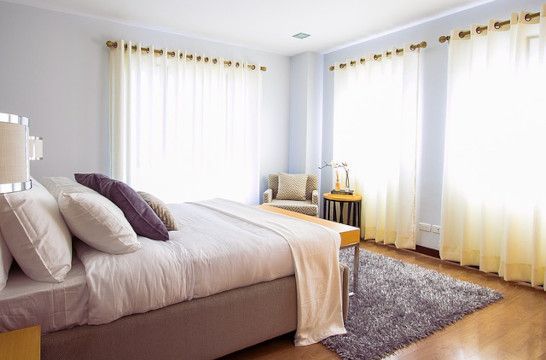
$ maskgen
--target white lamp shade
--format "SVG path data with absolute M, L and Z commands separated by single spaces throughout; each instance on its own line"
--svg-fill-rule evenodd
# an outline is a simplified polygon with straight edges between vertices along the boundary
M 31 184 L 29 170 L 28 143 L 28 119 L 17 115 L 0 113 L 0 193 L 6 193 L 31 189 Z
M 29 156 L 29 160 L 42 160 L 44 155 L 43 146 L 43 138 L 35 136 L 29 136 L 28 145 Z

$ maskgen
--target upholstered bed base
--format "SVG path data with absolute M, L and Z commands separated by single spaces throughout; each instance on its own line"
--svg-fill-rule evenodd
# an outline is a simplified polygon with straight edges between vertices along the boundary
M 47 334 L 42 337 L 42 360 L 62 359 L 92 360 L 113 359 L 119 360 L 159 359 L 209 359 L 216 358 L 295 330 L 297 317 L 295 276 L 291 276 L 272 281 L 232 290 L 211 296 L 180 303 L 146 313 L 128 316 L 104 325 L 86 325 Z M 348 310 L 348 268 L 341 264 L 344 318 Z

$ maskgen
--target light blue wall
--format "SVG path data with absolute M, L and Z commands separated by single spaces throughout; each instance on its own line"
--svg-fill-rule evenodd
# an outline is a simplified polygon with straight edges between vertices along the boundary
M 424 40 L 430 44 L 422 53 L 422 123 L 420 168 L 418 183 L 419 198 L 418 221 L 436 224 L 440 223 L 443 162 L 444 124 L 446 97 L 447 53 L 447 44 L 440 44 L 437 39 L 440 35 L 449 34 L 452 29 L 467 28 L 474 24 L 487 24 L 489 19 L 508 19 L 512 12 L 527 11 L 539 11 L 544 0 L 497 0 L 497 1 L 422 24 L 333 52 L 324 56 L 323 137 L 322 158 L 327 160 L 332 158 L 332 125 L 333 77 L 327 68 L 333 63 L 363 56 L 371 53 L 384 51 L 393 47 Z M 438 235 L 426 232 L 422 232 L 418 240 L 419 244 L 433 248 L 438 248 Z M 331 177 L 324 172 L 322 179 L 322 190 L 329 190 L 331 186 Z
M 291 66 L 290 89 L 290 126 L 289 139 L 290 143 L 289 156 L 289 172 L 294 173 L 306 173 L 319 174 L 318 168 L 320 164 L 322 148 L 322 80 L 323 56 L 317 53 L 307 52 L 291 57 L 290 62 Z
M 69 176 L 78 171 L 94 171 L 107 173 L 109 169 L 108 134 L 108 50 L 105 45 L 106 40 L 119 39 L 136 41 L 162 48 L 177 49 L 266 65 L 268 70 L 263 75 L 262 128 L 261 135 L 261 189 L 265 190 L 267 173 L 288 170 L 289 95 L 290 59 L 286 56 L 127 25 L 107 20 L 68 14 L 8 3 L 0 1 L 0 111 L 25 115 L 31 118 L 31 133 L 45 137 L 45 157 L 43 161 L 33 162 L 31 172 L 33 176 Z
M 290 115 L 289 138 L 289 173 L 301 173 L 305 172 L 307 135 L 308 99 L 309 65 L 309 53 L 303 53 L 296 56 L 291 57 L 290 62 Z

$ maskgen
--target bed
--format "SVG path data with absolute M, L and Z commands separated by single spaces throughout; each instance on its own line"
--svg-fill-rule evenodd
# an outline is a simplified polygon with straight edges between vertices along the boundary
M 295 270 L 290 248 L 277 232 L 293 229 L 291 223 L 279 214 L 263 215 L 265 219 L 273 219 L 275 224 L 286 223 L 276 232 L 260 224 L 251 223 L 244 218 L 196 204 L 182 204 L 171 207 L 172 211 L 184 226 L 180 230 L 171 234 L 171 240 L 164 243 L 141 238 L 143 248 L 135 253 L 123 255 L 107 255 L 80 242 L 74 243 L 77 255 L 67 280 L 60 284 L 35 283 L 16 271 L 9 277 L 5 301 L 11 301 L 10 314 L 2 313 L 3 330 L 38 323 L 42 325 L 42 359 L 167 359 L 174 358 L 203 359 L 216 358 L 286 333 L 295 331 L 298 327 L 298 301 Z M 347 312 L 348 269 L 340 265 L 341 295 L 344 316 Z M 12 305 L 24 298 L 35 300 L 35 307 L 24 305 L 27 313 L 18 317 Z M 0 310 L 4 298 L 0 297 Z

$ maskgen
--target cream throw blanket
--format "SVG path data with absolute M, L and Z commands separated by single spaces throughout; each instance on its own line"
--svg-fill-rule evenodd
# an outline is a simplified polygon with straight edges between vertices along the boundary
M 193 204 L 220 212 L 228 216 L 271 230 L 286 240 L 291 250 L 294 266 L 297 287 L 298 315 L 295 342 L 296 346 L 302 346 L 316 343 L 330 336 L 346 333 L 343 321 L 342 306 L 341 282 L 339 268 L 339 254 L 340 238 L 339 234 L 323 226 L 230 201 L 218 199 Z

